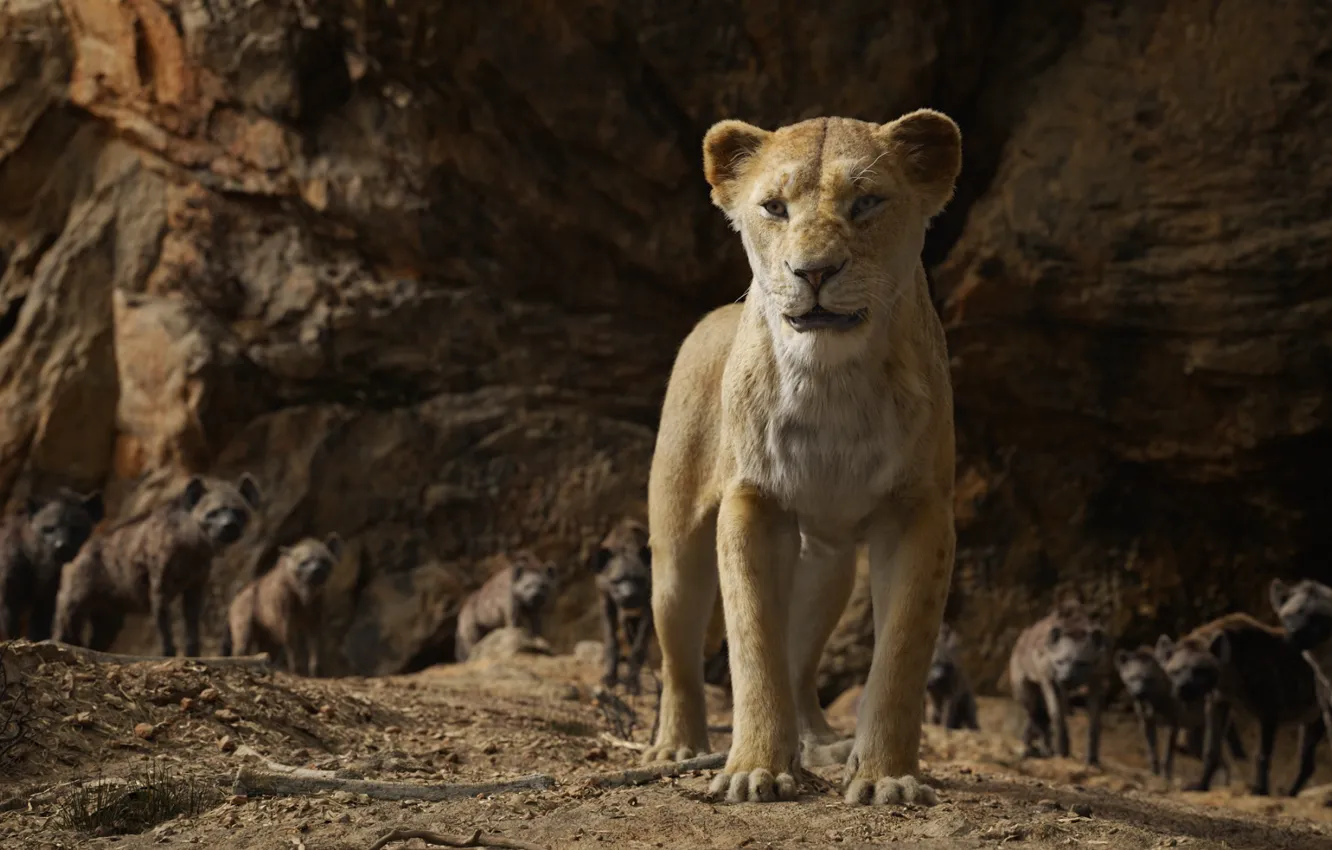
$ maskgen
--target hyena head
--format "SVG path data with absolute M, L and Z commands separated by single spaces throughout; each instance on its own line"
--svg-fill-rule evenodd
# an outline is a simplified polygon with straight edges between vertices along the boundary
M 553 563 L 543 563 L 529 550 L 521 550 L 512 557 L 512 595 L 524 610 L 537 610 L 541 608 L 553 589 L 555 570 Z
M 597 583 L 603 592 L 608 594 L 621 611 L 631 612 L 644 609 L 651 604 L 651 555 L 646 527 L 634 520 L 625 519 L 609 532 L 592 555 L 592 566 L 597 575 Z
M 244 473 L 236 484 L 216 479 L 205 480 L 197 476 L 191 478 L 179 497 L 178 506 L 190 514 L 208 539 L 215 547 L 221 548 L 237 541 L 243 534 L 253 512 L 259 505 L 260 493 L 250 474 Z
M 104 516 L 103 498 L 98 490 L 84 497 L 66 488 L 61 488 L 53 495 L 45 499 L 29 498 L 26 507 L 26 524 L 24 528 L 24 545 L 33 560 L 49 567 L 59 567 L 73 559 L 90 536 L 93 528 Z
M 1219 685 L 1225 665 L 1229 664 L 1230 648 L 1228 638 L 1223 631 L 1210 638 L 1188 637 L 1176 643 L 1167 635 L 1160 635 L 1156 649 L 1156 657 L 1169 678 L 1175 696 L 1183 702 L 1192 703 L 1202 699 Z
M 946 622 L 941 624 L 937 634 L 927 680 L 927 690 L 934 691 L 945 688 L 954 677 L 957 665 L 956 658 L 956 634 Z
M 1145 646 L 1132 651 L 1120 649 L 1114 656 L 1115 667 L 1130 697 L 1134 700 L 1143 700 L 1170 692 L 1170 683 L 1164 670 L 1151 649 Z
M 337 534 L 333 533 L 323 540 L 311 537 L 305 538 L 293 545 L 282 549 L 280 559 L 281 566 L 295 582 L 297 586 L 308 592 L 319 588 L 326 582 L 340 559 L 343 549 L 343 543 Z
M 1059 604 L 1055 619 L 1048 633 L 1046 652 L 1056 681 L 1066 687 L 1077 687 L 1091 680 L 1102 661 L 1107 644 L 1103 628 L 1088 618 L 1079 602 L 1069 601 Z
M 1288 641 L 1294 648 L 1303 651 L 1317 648 L 1332 638 L 1332 588 L 1313 580 L 1303 580 L 1293 585 L 1287 585 L 1279 579 L 1274 579 L 1269 586 L 1270 603 L 1280 619 Z

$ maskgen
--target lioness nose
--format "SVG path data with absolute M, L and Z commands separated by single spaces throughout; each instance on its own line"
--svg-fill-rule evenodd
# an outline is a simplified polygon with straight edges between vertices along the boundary
M 826 282 L 842 270 L 846 264 L 844 260 L 840 266 L 826 265 L 817 267 L 792 269 L 792 273 L 809 284 L 816 294 Z

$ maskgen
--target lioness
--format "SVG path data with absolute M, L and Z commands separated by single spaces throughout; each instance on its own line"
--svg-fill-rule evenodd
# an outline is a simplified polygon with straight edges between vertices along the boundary
M 953 567 L 954 431 L 945 337 L 931 304 L 920 256 L 927 223 L 949 200 L 961 163 L 960 130 L 945 114 L 921 109 L 883 125 L 842 118 L 816 118 L 769 132 L 736 120 L 717 122 L 703 139 L 704 169 L 714 202 L 740 233 L 754 273 L 746 301 L 708 313 L 684 340 L 669 380 L 649 479 L 649 524 L 654 566 L 653 611 L 664 660 L 659 731 L 645 761 L 683 758 L 708 749 L 702 662 L 704 635 L 720 583 L 734 691 L 733 740 L 727 763 L 710 788 L 730 801 L 793 799 L 797 759 L 818 760 L 816 750 L 848 753 L 846 799 L 853 803 L 934 802 L 935 792 L 917 780 L 925 684 Z M 856 546 L 868 543 L 877 639 L 854 742 L 837 740 L 818 703 L 815 674 L 823 647 L 847 601 L 853 580 Z

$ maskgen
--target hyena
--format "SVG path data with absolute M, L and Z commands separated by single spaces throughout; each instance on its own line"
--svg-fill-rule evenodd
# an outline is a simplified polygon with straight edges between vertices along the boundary
M 1268 795 L 1271 757 L 1278 727 L 1289 722 L 1301 725 L 1298 774 L 1288 793 L 1296 795 L 1313 772 L 1315 748 L 1325 733 L 1323 717 L 1318 703 L 1313 669 L 1287 640 L 1284 631 L 1264 624 L 1245 614 L 1230 614 L 1208 623 L 1176 642 L 1163 634 L 1159 639 L 1156 653 L 1171 680 L 1175 697 L 1187 704 L 1202 703 L 1207 715 L 1202 775 L 1198 781 L 1186 786 L 1186 790 L 1208 790 L 1220 760 L 1220 739 L 1232 722 L 1232 706 L 1240 706 L 1259 720 L 1260 744 L 1255 766 L 1255 780 L 1251 789 L 1255 795 Z
M 104 514 L 103 500 L 99 490 L 83 496 L 66 488 L 61 488 L 48 498 L 29 498 L 19 513 L 0 523 L 0 639 L 13 639 L 25 634 L 28 639 L 36 641 L 51 637 L 56 598 L 64 565 L 76 556 Z M 21 628 L 25 613 L 27 617 L 26 631 Z
M 318 634 L 322 610 L 322 588 L 342 555 L 343 544 L 338 534 L 330 534 L 324 541 L 310 537 L 282 549 L 277 561 L 269 571 L 247 584 L 232 601 L 222 647 L 222 655 L 248 654 L 254 651 L 268 652 L 274 659 L 281 657 L 289 671 L 305 676 L 318 676 L 320 671 Z
M 455 654 L 458 661 L 466 661 L 472 649 L 488 632 L 505 627 L 523 627 L 532 638 L 541 636 L 541 613 L 554 585 L 555 567 L 549 562 L 543 563 L 529 550 L 520 550 L 511 557 L 509 566 L 496 572 L 475 592 L 468 597 L 459 612 L 456 635 Z
M 957 644 L 956 634 L 948 623 L 942 623 L 936 638 L 933 656 L 926 686 L 926 692 L 930 705 L 930 722 L 948 729 L 970 728 L 979 729 L 976 700 L 968 679 L 957 659 Z
M 1274 579 L 1269 586 L 1269 599 L 1285 630 L 1287 641 L 1302 654 L 1311 667 L 1315 676 L 1320 704 L 1323 713 L 1325 729 L 1332 730 L 1332 588 L 1314 580 L 1304 580 L 1290 587 L 1279 579 Z
M 1010 657 L 1009 676 L 1014 694 L 1026 711 L 1027 721 L 1023 736 L 1026 758 L 1055 754 L 1068 758 L 1070 751 L 1067 724 L 1070 693 L 1081 687 L 1086 687 L 1089 722 L 1086 761 L 1088 765 L 1098 765 L 1107 642 L 1102 626 L 1090 618 L 1079 599 L 1070 597 L 1058 602 L 1051 612 L 1020 634 Z M 1038 738 L 1043 740 L 1044 751 L 1036 747 Z
M 177 495 L 148 512 L 131 518 L 90 541 L 64 571 L 57 600 L 55 638 L 105 651 L 114 642 L 128 613 L 150 613 L 159 634 L 162 655 L 176 655 L 169 604 L 179 596 L 184 620 L 186 656 L 197 656 L 200 651 L 200 615 L 214 556 L 241 538 L 260 499 L 258 487 L 247 473 L 235 483 L 193 476 Z
M 603 685 L 613 689 L 619 682 L 621 636 L 628 645 L 624 683 L 629 694 L 640 693 L 640 675 L 653 631 L 651 603 L 651 557 L 646 526 L 636 520 L 625 517 L 603 539 L 592 557 L 592 568 L 596 574 L 596 586 L 600 596 L 603 637 L 605 647 Z
M 1151 647 L 1143 646 L 1133 651 L 1119 650 L 1115 655 L 1115 666 L 1128 694 L 1133 702 L 1153 774 L 1172 779 L 1174 757 L 1177 747 L 1175 729 L 1182 729 L 1184 733 L 1184 752 L 1196 758 L 1202 758 L 1205 724 L 1204 713 L 1199 705 L 1186 704 L 1176 700 L 1170 680 Z M 1236 727 L 1231 723 L 1226 732 L 1227 744 L 1236 760 L 1244 760 L 1246 755 Z M 1158 746 L 1158 723 L 1163 723 L 1168 731 L 1163 772 Z M 1229 777 L 1229 765 L 1223 758 L 1222 767 Z

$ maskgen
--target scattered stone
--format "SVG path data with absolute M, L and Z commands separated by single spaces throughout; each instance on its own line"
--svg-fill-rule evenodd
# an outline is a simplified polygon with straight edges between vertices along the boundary
M 156 731 L 155 725 L 145 722 L 141 722 L 136 724 L 133 731 L 135 736 L 146 741 L 152 740 Z
M 237 749 L 237 745 L 234 739 L 230 736 L 224 736 L 217 741 L 217 746 L 220 752 L 225 753 L 232 753 Z
M 402 731 L 400 727 L 396 725 L 392 725 L 385 727 L 384 732 L 387 734 L 397 734 Z
M 1038 808 L 1049 811 L 1057 811 L 1061 809 L 1060 803 L 1052 799 L 1042 799 L 1036 803 Z
M 209 687 L 202 690 L 199 695 L 199 699 L 204 702 L 208 703 L 217 702 L 220 698 L 220 694 L 218 690 L 211 687 Z
M 594 747 L 585 753 L 585 759 L 588 761 L 603 761 L 607 759 L 608 755 L 606 750 L 601 747 Z
M 225 709 L 219 709 L 214 712 L 214 717 L 218 720 L 224 723 L 236 723 L 239 719 L 238 715 L 232 710 L 223 708 Z
M 1084 802 L 1080 802 L 1070 806 L 1070 812 L 1080 817 L 1086 818 L 1090 818 L 1093 813 L 1092 807 L 1088 804 Z
M 194 706 L 194 700 L 189 697 L 183 697 L 180 701 L 180 709 L 187 712 Z
M 229 802 L 232 805 L 238 806 L 243 805 L 248 801 L 248 796 L 241 794 L 237 794 L 230 797 Z

